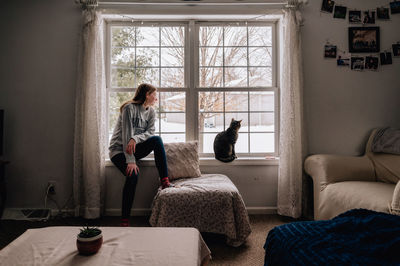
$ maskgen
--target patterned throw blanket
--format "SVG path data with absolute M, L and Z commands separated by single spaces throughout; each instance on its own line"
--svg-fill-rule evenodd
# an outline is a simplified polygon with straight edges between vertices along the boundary
M 264 248 L 266 252 L 265 257 L 265 265 L 400 265 L 400 216 L 393 215 L 362 209 L 354 209 L 340 215 L 330 220 L 324 221 L 311 221 L 295 222 L 275 227 L 269 233 Z
M 196 178 L 184 178 L 172 181 L 178 188 L 159 190 L 153 200 L 150 220 L 150 224 L 155 227 L 192 227 L 196 228 L 201 232 L 208 232 L 222 234 L 227 237 L 227 244 L 236 247 L 242 245 L 251 232 L 250 222 L 244 202 L 237 188 L 226 175 L 219 174 L 204 174 Z

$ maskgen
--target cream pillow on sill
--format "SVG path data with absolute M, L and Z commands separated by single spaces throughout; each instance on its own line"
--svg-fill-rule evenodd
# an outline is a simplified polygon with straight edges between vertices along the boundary
M 190 141 L 188 142 L 166 143 L 164 144 L 166 155 L 168 168 L 168 172 L 170 180 L 174 180 L 180 178 L 199 177 L 201 174 L 199 166 L 198 141 Z

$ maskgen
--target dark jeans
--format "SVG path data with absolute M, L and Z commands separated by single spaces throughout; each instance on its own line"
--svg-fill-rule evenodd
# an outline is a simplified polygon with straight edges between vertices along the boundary
M 135 150 L 135 157 L 137 161 L 145 157 L 153 151 L 156 165 L 159 175 L 160 179 L 168 176 L 166 157 L 164 146 L 161 137 L 157 136 L 152 136 L 145 141 L 136 145 Z M 123 152 L 112 157 L 111 160 L 114 164 L 123 174 L 126 178 L 125 184 L 123 189 L 122 204 L 122 218 L 128 218 L 132 207 L 138 178 L 138 175 L 133 171 L 130 176 L 126 176 L 126 170 L 127 166 L 125 154 Z

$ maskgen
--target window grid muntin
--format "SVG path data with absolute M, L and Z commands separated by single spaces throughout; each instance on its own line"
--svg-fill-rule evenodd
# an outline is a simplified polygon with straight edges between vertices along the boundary
M 186 21 L 175 22 L 175 26 L 181 26 L 185 27 L 185 41 L 183 45 L 185 52 L 184 67 L 184 82 L 185 86 L 181 88 L 159 88 L 159 91 L 174 91 L 178 92 L 182 91 L 186 92 L 186 140 L 199 139 L 198 124 L 198 93 L 202 91 L 234 91 L 236 90 L 241 91 L 245 90 L 252 91 L 274 91 L 274 110 L 275 118 L 274 122 L 275 128 L 275 152 L 269 155 L 278 155 L 279 119 L 279 90 L 277 87 L 277 80 L 276 76 L 279 70 L 277 67 L 276 25 L 276 21 L 262 21 L 252 22 L 252 25 L 257 24 L 262 24 L 266 26 L 271 26 L 272 30 L 272 40 L 271 45 L 261 46 L 257 46 L 247 45 L 248 49 L 252 47 L 261 47 L 272 48 L 271 66 L 262 66 L 264 65 L 253 66 L 249 65 L 249 56 L 247 59 L 248 67 L 271 67 L 272 81 L 271 86 L 265 87 L 231 87 L 227 88 L 219 87 L 199 87 L 198 76 L 199 72 L 198 57 L 199 46 L 196 47 L 195 43 L 199 44 L 198 31 L 199 24 L 211 23 L 217 26 L 226 25 L 225 21 L 217 22 L 201 22 L 192 20 Z M 106 80 L 107 84 L 107 90 L 111 92 L 110 75 L 111 71 L 109 59 L 112 58 L 108 44 L 107 51 L 108 52 L 106 70 L 108 75 Z M 109 22 L 107 25 L 109 29 L 111 25 L 115 25 L 122 24 L 126 26 L 132 26 L 133 23 L 127 22 Z M 165 22 L 150 22 L 151 24 L 160 25 L 174 26 L 167 21 Z M 113 88 L 119 91 L 124 91 L 131 92 L 134 88 Z M 111 42 L 111 35 L 108 29 L 107 37 L 110 45 Z M 252 153 L 253 156 L 265 155 L 265 153 Z M 191 110 L 193 105 L 197 107 Z M 159 69 L 163 68 L 160 63 Z M 176 66 L 170 68 L 180 68 Z M 237 25 L 237 22 L 231 24 Z M 247 100 L 250 101 L 250 96 Z M 223 76 L 225 79 L 225 72 Z M 247 81 L 249 84 L 249 77 Z M 197 119 L 190 119 L 192 117 Z M 108 96 L 107 103 L 108 105 Z
M 156 23 L 156 27 L 158 27 L 158 32 L 159 36 L 158 45 L 137 45 L 137 34 L 140 27 L 148 26 L 144 23 L 138 25 L 137 23 L 121 22 L 112 22 L 107 25 L 107 40 L 109 53 L 107 51 L 107 79 L 106 81 L 108 94 L 107 101 L 107 106 L 109 106 L 109 101 L 110 93 L 117 92 L 132 92 L 136 88 L 130 87 L 122 87 L 112 86 L 112 78 L 111 71 L 114 69 L 131 69 L 135 71 L 134 80 L 134 87 L 137 82 L 137 75 L 136 70 L 141 69 L 159 69 L 158 78 L 158 84 L 153 84 L 158 87 L 158 96 L 159 100 L 162 92 L 186 92 L 186 81 L 185 76 L 186 68 L 185 63 L 186 51 L 185 46 L 169 45 L 162 45 L 161 40 L 161 32 L 163 27 L 175 27 L 173 26 L 183 27 L 185 34 L 184 44 L 186 43 L 187 33 L 187 23 Z M 130 27 L 134 27 L 134 46 L 112 46 L 112 27 L 116 27 L 120 26 L 122 27 L 126 26 Z M 165 88 L 160 87 L 162 80 L 162 69 L 183 69 L 184 73 L 183 87 L 175 88 L 171 87 Z M 111 64 L 112 55 L 111 51 L 115 48 L 134 48 L 134 67 L 125 67 Z M 183 48 L 185 56 L 182 66 L 162 66 L 162 56 L 161 52 L 163 48 Z M 158 62 L 158 66 L 137 66 L 137 48 L 143 49 L 148 48 L 157 48 L 159 53 Z M 164 134 L 170 135 L 179 134 L 185 134 L 185 132 L 177 131 L 172 131 L 164 132 L 161 125 L 162 119 L 161 120 L 162 114 L 175 113 L 186 113 L 186 107 L 185 111 L 177 112 L 179 111 L 157 111 L 157 115 L 159 131 L 154 133 L 159 135 Z M 112 129 L 109 128 L 109 109 L 107 109 L 107 135 Z M 161 105 L 161 101 L 158 101 L 158 110 L 160 110 Z M 154 21 L 148 24 L 154 25 Z
M 225 92 L 230 91 L 236 91 L 247 92 L 248 124 L 248 131 L 240 133 L 247 133 L 248 151 L 246 155 L 250 155 L 261 154 L 259 153 L 251 153 L 251 133 L 255 134 L 260 133 L 273 133 L 275 139 L 273 155 L 278 154 L 277 139 L 278 128 L 277 119 L 277 95 L 276 80 L 275 76 L 277 71 L 276 56 L 277 49 L 276 48 L 275 25 L 268 23 L 252 23 L 244 22 L 246 29 L 246 38 L 247 46 L 225 46 L 225 27 L 233 23 L 198 22 L 196 28 L 198 36 L 201 28 L 202 27 L 212 26 L 223 27 L 223 39 L 222 46 L 213 46 L 201 45 L 198 41 L 198 52 L 202 47 L 211 48 L 222 48 L 223 57 L 222 66 L 215 66 L 214 68 L 223 68 L 223 87 L 201 87 L 198 79 L 196 83 L 196 90 L 198 95 L 201 92 L 223 92 L 223 112 L 207 112 L 210 113 L 223 113 L 223 125 L 224 131 L 228 126 L 225 122 L 227 113 L 247 113 L 244 111 L 240 112 L 236 111 L 232 111 L 226 112 L 225 107 Z M 269 113 L 273 113 L 275 118 L 274 121 L 274 131 L 269 131 L 263 132 L 259 131 L 253 132 L 250 129 L 251 119 L 250 117 L 252 113 L 264 113 L 257 111 L 250 111 L 250 91 L 273 91 L 274 105 L 274 111 L 268 111 Z M 247 59 L 246 57 L 247 65 L 246 67 L 247 71 L 247 87 L 225 87 L 225 47 L 247 47 Z M 249 45 L 249 25 L 261 25 L 265 27 L 271 27 L 271 45 L 260 46 L 260 45 L 255 46 Z M 271 79 L 272 87 L 250 87 L 250 78 L 249 69 L 250 67 L 259 68 L 271 68 Z M 272 57 L 271 60 L 271 66 L 265 65 L 254 66 L 250 65 L 249 49 L 255 47 L 264 47 L 268 49 L 271 48 Z M 198 76 L 202 68 L 213 68 L 213 66 L 201 66 L 197 63 Z M 209 131 L 201 131 L 198 129 L 199 138 L 203 135 L 213 133 Z M 229 66 L 229 68 L 243 68 L 243 66 Z M 197 110 L 198 114 L 198 121 L 200 113 L 208 113 L 203 111 Z M 210 153 L 203 153 L 203 155 L 213 155 Z M 265 153 L 260 153 L 263 155 L 272 153 L 269 152 Z M 235 23 L 233 25 L 240 26 L 239 24 Z M 202 144 L 200 148 L 202 151 Z

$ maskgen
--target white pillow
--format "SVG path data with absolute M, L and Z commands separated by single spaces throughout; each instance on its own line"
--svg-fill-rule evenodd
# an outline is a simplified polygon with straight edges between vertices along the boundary
M 168 172 L 170 180 L 186 177 L 199 177 L 201 174 L 199 166 L 198 141 L 189 141 L 191 142 L 164 143 L 168 167 Z

